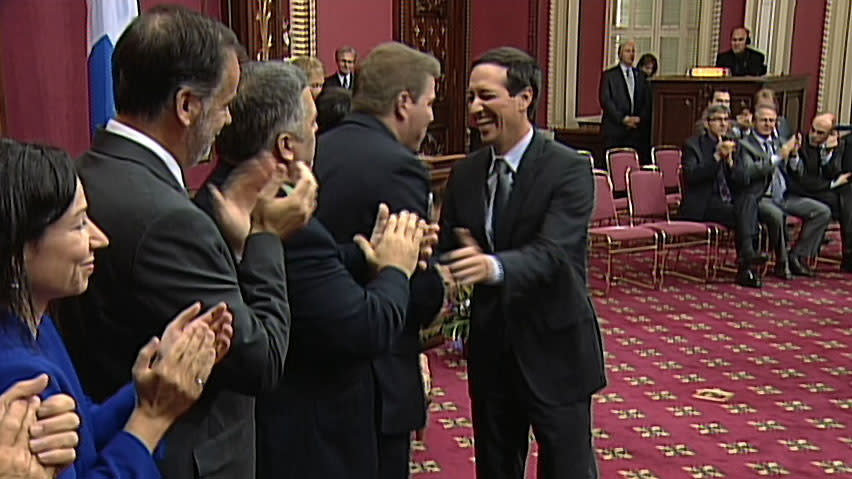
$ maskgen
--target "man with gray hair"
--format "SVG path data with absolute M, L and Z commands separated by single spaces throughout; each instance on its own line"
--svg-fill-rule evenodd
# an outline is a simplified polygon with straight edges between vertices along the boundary
M 392 211 L 410 211 L 423 218 L 430 218 L 430 181 L 426 168 L 416 154 L 433 118 L 432 105 L 435 99 L 435 83 L 440 74 L 440 65 L 435 58 L 399 43 L 392 42 L 377 46 L 365 59 L 361 67 L 358 87 L 353 98 L 353 110 L 340 125 L 320 136 L 315 170 L 323 192 L 319 197 L 317 216 L 340 244 L 350 242 L 355 234 L 370 235 L 378 205 L 385 202 Z M 411 432 L 425 425 L 427 407 L 419 361 L 420 350 L 419 331 L 422 325 L 430 323 L 440 309 L 443 298 L 443 283 L 433 267 L 413 275 L 405 327 L 388 352 L 372 362 L 378 395 L 379 425 L 379 478 L 407 479 Z
M 326 77 L 323 87 L 324 90 L 330 88 L 343 88 L 354 92 L 357 81 L 357 75 L 355 71 L 355 65 L 357 61 L 357 51 L 351 46 L 346 45 L 338 48 L 335 52 L 335 60 L 337 67 L 337 71 L 333 74 Z
M 266 184 L 274 168 L 251 170 L 249 188 L 225 188 L 215 221 L 193 204 L 186 190 L 183 172 L 208 155 L 218 131 L 231 121 L 229 105 L 237 91 L 241 48 L 234 33 L 218 22 L 180 6 L 157 6 L 136 17 L 119 38 L 113 57 L 117 117 L 95 135 L 91 149 L 76 162 L 80 178 L 87 188 L 90 216 L 111 236 L 111 246 L 96 253 L 98 266 L 91 278 L 89 290 L 68 313 L 75 328 L 68 328 L 66 338 L 87 393 L 101 400 L 128 383 L 138 347 L 160 332 L 175 313 L 198 300 L 207 308 L 224 302 L 232 313 L 234 334 L 229 352 L 214 369 L 201 399 L 169 429 L 157 457 L 163 478 L 221 477 L 248 479 L 255 477 L 254 444 L 254 396 L 275 387 L 283 375 L 291 325 L 280 240 L 304 224 L 314 207 L 313 182 L 309 175 L 301 179 L 305 196 L 264 200 L 256 209 L 257 191 Z
M 800 276 L 814 276 L 808 265 L 809 260 L 816 256 L 831 217 L 830 208 L 814 199 L 800 197 L 790 190 L 791 175 L 800 174 L 802 163 L 798 155 L 801 144 L 801 134 L 788 138 L 779 138 L 776 127 L 778 116 L 773 104 L 761 104 L 756 107 L 754 131 L 740 142 L 740 146 L 732 175 L 738 194 L 751 195 L 759 201 L 759 218 L 768 226 L 770 243 L 776 254 L 775 275 L 782 279 L 791 280 L 794 274 Z M 803 225 L 795 245 L 789 249 L 786 227 L 786 215 L 797 216 L 803 220 Z
M 386 352 L 403 328 L 409 293 L 409 278 L 416 267 L 422 233 L 416 214 L 403 213 L 386 218 L 387 208 L 382 207 L 371 243 L 359 237 L 359 246 L 339 247 L 325 227 L 313 217 L 306 226 L 283 242 L 293 333 L 282 383 L 272 392 L 259 398 L 256 411 L 258 418 L 258 478 L 355 478 L 374 479 L 377 474 L 377 450 L 375 389 L 371 372 L 371 359 Z M 275 162 L 290 171 L 309 168 L 313 161 L 316 111 L 304 73 L 290 63 L 272 62 L 245 64 L 238 92 L 231 104 L 232 123 L 224 128 L 216 144 L 223 160 L 209 178 L 210 189 L 200 194 L 210 213 L 211 197 L 223 184 L 242 181 L 242 171 L 256 162 Z M 367 270 L 377 272 L 364 287 L 353 278 L 367 276 Z

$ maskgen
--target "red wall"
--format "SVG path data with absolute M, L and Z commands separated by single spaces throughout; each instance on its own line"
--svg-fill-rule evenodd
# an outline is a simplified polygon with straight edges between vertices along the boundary
M 86 45 L 86 3 L 79 0 L 0 1 L 0 34 L 7 113 L 8 135 L 19 140 L 47 143 L 63 148 L 75 157 L 89 147 L 87 58 Z M 179 3 L 218 18 L 220 14 L 219 0 L 141 0 L 143 10 L 160 3 Z
M 0 1 L 0 35 L 7 114 L 8 135 L 19 140 L 45 143 L 61 147 L 76 155 L 88 148 L 88 96 L 86 55 L 86 3 L 78 0 L 52 0 L 48 1 Z
M 581 0 L 579 12 L 580 18 L 578 45 L 577 85 L 577 116 L 584 116 L 597 115 L 601 113 L 599 97 L 599 89 L 602 70 L 604 51 L 604 35 L 606 20 L 606 3 L 598 0 Z
M 805 2 L 797 2 L 795 13 L 790 69 L 792 74 L 806 74 L 810 75 L 806 105 L 806 113 L 803 118 L 804 124 L 799 126 L 806 129 L 816 112 L 819 71 L 826 2 L 826 0 L 809 0 Z
M 349 45 L 355 47 L 362 59 L 376 45 L 384 42 L 393 40 L 393 0 L 319 0 L 317 4 L 317 37 L 319 56 L 325 66 L 327 75 L 335 72 L 334 51 L 342 45 Z
M 723 52 L 730 49 L 730 35 L 734 28 L 743 26 L 745 15 L 745 6 L 746 0 L 725 0 L 722 5 L 720 28 L 719 35 L 719 46 L 718 51 Z

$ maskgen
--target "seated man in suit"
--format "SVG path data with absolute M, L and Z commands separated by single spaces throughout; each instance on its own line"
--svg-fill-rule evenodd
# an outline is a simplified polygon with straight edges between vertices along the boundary
M 502 47 L 488 51 L 473 63 L 469 81 L 468 111 L 486 146 L 455 165 L 448 181 L 442 208 L 440 250 L 448 252 L 441 256 L 456 282 L 473 286 L 470 328 L 469 385 L 473 415 L 477 477 L 492 479 L 522 479 L 527 459 L 531 427 L 539 444 L 538 471 L 539 479 L 590 479 L 598 477 L 591 431 L 591 396 L 606 384 L 599 325 L 586 288 L 587 231 L 594 204 L 594 185 L 589 162 L 573 150 L 545 137 L 533 127 L 541 85 L 541 70 L 533 58 L 516 48 Z
M 86 392 L 102 400 L 128 382 L 139 346 L 161 331 L 169 318 L 196 300 L 209 307 L 224 301 L 232 312 L 234 335 L 229 353 L 214 370 L 203 396 L 166 434 L 158 463 L 164 478 L 215 477 L 253 478 L 255 474 L 254 447 L 254 396 L 276 386 L 283 375 L 290 330 L 290 313 L 287 302 L 286 279 L 281 240 L 306 223 L 315 202 L 315 184 L 309 172 L 301 177 L 303 196 L 264 200 L 256 209 L 257 191 L 266 183 L 274 167 L 247 172 L 250 189 L 225 189 L 215 221 L 191 201 L 184 186 L 184 171 L 208 155 L 216 135 L 231 119 L 228 107 L 238 88 L 240 46 L 233 32 L 212 19 L 182 7 L 157 6 L 136 17 L 118 39 L 113 57 L 117 116 L 95 135 L 92 148 L 77 161 L 78 175 L 87 188 L 90 216 L 111 238 L 110 247 L 96 252 L 98 266 L 90 280 L 90 288 L 67 313 L 74 325 L 66 338 Z
M 800 196 L 815 199 L 829 206 L 833 217 L 839 221 L 841 229 L 841 245 L 842 257 L 841 270 L 852 273 L 852 188 L 849 184 L 852 171 L 842 171 L 843 148 L 838 139 L 836 129 L 836 116 L 832 113 L 822 113 L 814 117 L 807 141 L 798 152 L 804 168 L 798 174 L 794 174 L 790 187 L 791 191 Z
M 706 111 L 704 121 L 706 133 L 688 139 L 684 148 L 683 169 L 686 185 L 679 213 L 681 219 L 692 221 L 707 221 L 719 223 L 735 230 L 739 265 L 736 281 L 740 285 L 757 288 L 761 286 L 760 274 L 754 268 L 767 260 L 767 256 L 757 254 L 754 247 L 758 233 L 758 210 L 756 198 L 750 195 L 734 195 L 730 178 L 734 163 L 736 143 L 726 137 L 729 132 L 729 108 L 722 103 L 709 106 Z
M 800 135 L 781 141 L 776 130 L 777 113 L 773 105 L 762 104 L 757 107 L 755 113 L 756 123 L 753 133 L 741 141 L 732 177 L 738 194 L 751 195 L 759 200 L 759 219 L 766 223 L 769 230 L 770 243 L 776 254 L 775 274 L 782 279 L 792 279 L 792 275 L 813 276 L 807 261 L 816 256 L 831 217 L 830 209 L 824 204 L 813 199 L 800 197 L 790 191 L 791 175 L 800 174 L 802 163 L 798 155 L 800 144 Z M 786 215 L 793 215 L 802 219 L 803 224 L 796 244 L 788 252 L 787 241 Z
M 650 163 L 650 147 L 648 139 L 643 134 L 645 125 L 649 124 L 651 116 L 650 99 L 650 89 L 646 79 L 633 64 L 635 56 L 636 44 L 631 39 L 618 47 L 619 64 L 605 71 L 600 86 L 600 103 L 603 111 L 601 127 L 604 138 L 604 145 L 606 149 L 617 147 L 631 147 L 638 151 L 643 164 Z
M 716 62 L 716 67 L 724 67 L 730 69 L 731 76 L 761 76 L 767 74 L 767 68 L 765 64 L 765 57 L 763 53 L 749 47 L 751 43 L 750 31 L 744 27 L 738 27 L 733 30 L 731 36 L 731 49 L 717 55 Z
M 355 65 L 357 61 L 357 52 L 352 46 L 342 46 L 335 51 L 335 60 L 337 67 L 337 72 L 327 77 L 323 85 L 323 89 L 331 88 L 335 87 L 347 89 L 354 92 L 357 79 L 357 75 L 355 71 Z
M 417 264 L 420 236 L 417 215 L 405 213 L 378 219 L 371 245 L 359 238 L 364 252 L 352 243 L 341 249 L 323 224 L 314 217 L 304 228 L 284 241 L 284 256 L 293 326 L 283 382 L 273 391 L 260 397 L 257 404 L 258 432 L 258 479 L 288 478 L 319 479 L 343 477 L 373 479 L 377 476 L 376 402 L 370 360 L 387 351 L 403 329 L 409 294 L 409 279 Z M 207 182 L 218 187 L 239 179 L 241 166 L 255 161 L 273 161 L 293 169 L 299 163 L 309 166 L 313 163 L 317 114 L 305 78 L 296 68 L 283 62 L 245 64 L 238 91 L 231 105 L 232 123 L 224 128 L 216 143 L 222 160 Z M 208 190 L 201 191 L 199 201 L 211 206 Z M 372 276 L 364 287 L 355 278 Z

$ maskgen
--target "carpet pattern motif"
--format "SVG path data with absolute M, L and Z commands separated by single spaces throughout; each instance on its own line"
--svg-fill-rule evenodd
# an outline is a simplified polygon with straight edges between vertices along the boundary
M 594 398 L 594 423 L 600 478 L 648 479 L 785 478 L 852 478 L 852 276 L 836 272 L 836 266 L 822 266 L 817 279 L 799 278 L 789 282 L 768 277 L 762 290 L 740 288 L 729 279 L 705 285 L 670 278 L 663 292 L 623 285 L 615 286 L 608 297 L 595 297 L 604 335 L 609 385 Z M 474 477 L 473 443 L 464 359 L 454 351 L 439 349 L 430 352 L 434 396 L 425 441 L 416 443 L 410 470 L 414 479 L 466 479 Z M 718 388 L 734 395 L 725 402 L 715 402 L 694 397 L 698 390 Z M 531 455 L 527 477 L 534 478 L 535 454 Z M 594 279 L 591 286 L 602 289 Z

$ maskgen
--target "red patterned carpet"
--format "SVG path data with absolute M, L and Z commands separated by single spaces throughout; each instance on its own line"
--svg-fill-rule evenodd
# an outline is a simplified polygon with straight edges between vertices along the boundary
M 726 280 L 706 285 L 670 278 L 664 292 L 619 285 L 606 297 L 595 297 L 604 334 L 609 386 L 597 396 L 594 407 L 596 444 L 601 478 L 649 479 L 772 478 L 852 478 L 852 293 L 852 276 L 836 273 L 836 266 L 822 266 L 818 278 L 783 281 L 768 277 L 762 291 L 742 288 Z M 425 443 L 416 443 L 411 470 L 414 479 L 472 479 L 474 475 L 472 433 L 464 361 L 456 353 L 443 349 L 430 352 L 434 397 Z M 701 388 L 721 388 L 734 396 L 722 404 L 692 397 Z M 534 478 L 534 456 L 527 477 Z M 600 289 L 600 282 L 592 280 L 593 287 Z

